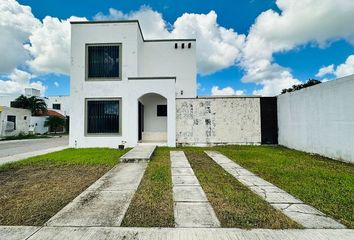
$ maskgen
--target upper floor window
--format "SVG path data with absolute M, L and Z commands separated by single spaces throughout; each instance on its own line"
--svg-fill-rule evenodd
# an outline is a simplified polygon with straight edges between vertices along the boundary
M 61 104 L 52 104 L 52 108 L 58 110 L 62 109 L 61 108 Z
M 101 80 L 108 79 L 121 79 L 121 44 L 89 44 L 86 51 L 87 57 L 86 61 L 87 61 L 86 67 L 87 75 L 87 80 L 103 79 Z

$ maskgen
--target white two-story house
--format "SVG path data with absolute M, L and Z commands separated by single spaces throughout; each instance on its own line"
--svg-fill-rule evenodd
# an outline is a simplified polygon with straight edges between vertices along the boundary
M 148 142 L 159 143 L 171 146 L 176 146 L 176 98 L 196 98 L 196 39 L 167 39 L 149 40 L 144 38 L 138 20 L 131 21 L 71 22 L 71 72 L 70 147 L 116 147 L 122 143 L 129 147 L 135 146 L 138 142 Z

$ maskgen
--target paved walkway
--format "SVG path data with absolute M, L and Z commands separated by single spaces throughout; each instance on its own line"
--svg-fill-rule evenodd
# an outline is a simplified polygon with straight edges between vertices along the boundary
M 98 180 L 86 190 L 77 197 L 54 216 L 45 224 L 48 226 L 85 226 L 83 227 L 100 226 L 105 227 L 120 226 L 121 223 L 133 196 L 138 187 L 147 166 L 147 162 L 140 162 L 138 163 L 121 163 L 115 167 Z
M 170 155 L 172 171 L 173 195 L 174 205 L 175 227 L 179 227 L 219 227 L 220 224 L 211 206 L 192 169 L 183 151 L 171 151 Z
M 68 240 L 104 240 L 108 239 L 123 240 L 155 240 L 159 239 L 164 240 L 241 240 L 331 240 L 335 239 L 340 240 L 350 240 L 354 239 L 354 230 L 322 229 L 290 230 L 279 230 L 257 229 L 252 230 L 215 228 L 134 228 L 108 227 L 45 227 L 41 228 L 37 227 L 0 227 L 0 233 L 1 239 L 12 240 Z
M 323 213 L 313 207 L 306 204 L 281 189 L 257 176 L 251 172 L 245 169 L 220 153 L 213 151 L 205 151 L 207 155 L 220 165 L 223 169 L 229 173 L 246 186 L 270 204 L 275 208 L 281 211 L 290 218 L 292 219 L 306 228 L 312 228 L 316 229 L 327 228 L 345 228 L 345 226 L 330 218 Z
M 122 162 L 133 162 L 146 161 L 150 160 L 156 148 L 156 145 L 149 145 L 143 144 L 139 144 L 125 154 L 120 158 Z

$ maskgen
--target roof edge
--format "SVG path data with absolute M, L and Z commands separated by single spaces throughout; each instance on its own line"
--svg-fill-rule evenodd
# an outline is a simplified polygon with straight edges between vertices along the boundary
M 139 28 L 140 33 L 144 42 L 163 42 L 168 41 L 166 42 L 173 41 L 195 41 L 197 40 L 193 38 L 191 39 L 151 39 L 147 40 L 145 39 L 140 25 L 139 20 L 105 20 L 101 21 L 70 21 L 70 24 L 97 24 L 116 23 L 137 23 Z

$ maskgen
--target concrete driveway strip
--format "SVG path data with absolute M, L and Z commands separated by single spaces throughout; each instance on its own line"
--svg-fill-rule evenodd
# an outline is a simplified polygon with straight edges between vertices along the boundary
M 205 153 L 217 163 L 226 171 L 236 178 L 236 179 L 262 198 L 272 206 L 296 222 L 307 228 L 312 228 L 316 229 L 327 228 L 340 229 L 345 228 L 345 226 L 334 220 L 315 208 L 302 202 L 302 201 L 298 199 L 281 189 L 257 176 L 251 172 L 245 169 L 230 159 L 216 151 L 205 151 Z
M 126 212 L 133 196 L 138 187 L 148 163 L 143 161 L 138 163 L 121 163 L 108 172 L 61 210 L 46 223 L 47 226 L 76 226 L 89 227 L 94 226 L 107 227 L 120 226 Z
M 216 216 L 214 211 L 211 206 L 192 169 L 183 151 L 170 151 L 173 191 L 175 226 L 178 227 L 219 227 L 220 225 L 219 221 Z
M 317 229 L 295 230 L 279 230 L 257 229 L 250 230 L 238 229 L 210 228 L 131 228 L 111 227 L 107 228 L 101 227 L 83 227 L 79 228 L 67 227 L 44 227 L 28 239 L 31 240 L 68 240 L 104 240 L 108 239 L 121 240 L 155 240 L 159 239 L 168 240 L 251 240 L 305 240 L 331 240 L 335 239 L 346 240 L 350 240 L 354 239 L 354 231 L 345 229 L 344 230 L 334 229 Z

